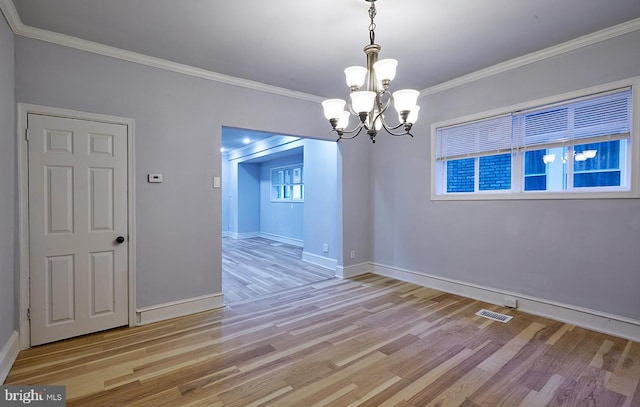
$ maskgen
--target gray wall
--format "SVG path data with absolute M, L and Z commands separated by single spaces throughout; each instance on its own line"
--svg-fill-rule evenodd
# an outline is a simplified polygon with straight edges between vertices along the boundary
M 16 99 L 21 102 L 135 118 L 136 124 L 137 275 L 137 307 L 144 307 L 221 291 L 221 190 L 212 188 L 212 177 L 221 173 L 220 153 L 221 127 L 225 125 L 233 127 L 252 128 L 285 134 L 302 134 L 320 138 L 327 137 L 328 124 L 324 120 L 319 104 L 265 93 L 190 77 L 21 37 L 16 37 Z M 163 184 L 149 184 L 144 180 L 148 172 L 164 173 Z M 367 164 L 354 158 L 348 164 L 347 169 L 354 169 Z M 359 213 L 349 217 L 359 223 Z
M 337 243 L 337 230 L 338 226 L 337 215 L 338 210 L 337 193 L 337 173 L 338 146 L 334 141 L 329 142 L 317 140 L 304 139 L 304 171 L 305 193 L 303 228 L 304 236 L 304 252 L 315 255 L 336 260 L 339 250 Z M 326 242 L 329 246 L 328 254 L 323 252 L 323 246 Z
M 230 230 L 230 225 L 231 221 L 230 214 L 230 164 L 226 155 L 227 154 L 221 154 L 221 190 L 222 198 L 221 196 L 222 214 L 222 228 L 223 236 L 227 235 Z
M 437 122 L 613 81 L 640 75 L 640 31 L 629 34 L 432 95 L 421 99 L 421 118 L 413 139 L 380 138 L 374 149 L 373 181 L 374 207 L 374 258 L 377 263 L 515 292 L 640 320 L 640 272 L 640 199 L 579 200 L 430 201 L 430 124 Z M 639 168 L 634 168 L 634 176 L 640 176 Z
M 367 262 L 373 258 L 371 250 L 372 246 L 374 229 L 372 225 L 374 203 L 372 199 L 371 171 L 372 167 L 372 152 L 377 151 L 384 154 L 384 148 L 377 144 L 372 144 L 369 138 L 365 133 L 353 140 L 340 142 L 339 147 L 339 154 L 338 173 L 342 173 L 338 187 L 338 201 L 343 203 L 338 209 L 339 224 L 343 228 L 338 235 L 339 239 L 338 245 L 343 249 L 338 255 L 338 265 L 351 266 Z M 351 259 L 350 252 L 355 251 L 355 257 Z M 352 166 L 352 161 L 360 164 L 356 166 Z
M 0 349 L 4 346 L 10 336 L 17 328 L 16 315 L 18 296 L 15 292 L 14 282 L 17 277 L 17 269 L 15 259 L 15 229 L 18 225 L 15 221 L 17 193 L 16 162 L 15 103 L 14 84 L 14 37 L 4 18 L 0 14 Z
M 241 234 L 246 233 L 258 233 L 260 229 L 260 165 L 256 163 L 239 163 L 237 167 L 237 199 L 238 203 L 237 208 L 237 213 L 238 223 L 237 232 Z

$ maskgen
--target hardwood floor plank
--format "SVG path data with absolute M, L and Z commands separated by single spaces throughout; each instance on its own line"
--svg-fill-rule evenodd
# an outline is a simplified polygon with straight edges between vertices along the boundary
M 626 397 L 607 389 L 605 385 L 607 372 L 590 366 L 587 371 L 583 373 L 577 381 L 577 385 L 570 397 L 569 397 L 567 405 L 571 406 L 594 405 L 613 407 L 621 407 L 626 399 Z
M 359 371 L 368 369 L 377 362 L 385 358 L 381 353 L 375 352 L 342 369 L 338 369 L 332 374 L 320 376 L 314 380 L 274 401 L 272 405 L 285 407 L 292 406 L 305 406 L 313 404 L 325 398 L 329 394 L 336 389 L 344 388 L 343 383 L 349 380 L 349 376 Z
M 632 378 L 640 376 L 640 344 L 633 342 L 627 342 L 625 347 L 620 356 L 617 364 L 609 378 L 606 386 L 613 391 L 627 396 L 629 402 L 637 392 L 640 392 L 640 384 Z M 638 404 L 640 406 L 640 400 L 637 400 Z M 628 401 L 625 405 L 631 405 Z
M 472 394 L 492 377 L 485 371 L 476 367 L 453 383 L 444 391 L 430 400 L 426 407 L 458 406 L 464 403 L 469 397 Z
M 497 352 L 501 347 L 500 345 L 490 342 L 489 343 L 448 370 L 439 375 L 430 385 L 423 389 L 407 401 L 415 405 L 424 405 L 445 391 L 451 384 L 456 382 L 457 378 L 465 375 L 478 365 Z
M 112 330 L 22 351 L 6 379 L 6 384 L 58 384 L 67 386 L 68 406 L 218 406 L 411 406 L 524 407 L 551 406 L 638 407 L 640 403 L 640 344 L 539 317 L 374 275 L 366 275 L 350 280 L 324 280 L 229 304 L 225 308 L 140 327 Z M 480 307 L 512 314 L 515 318 L 504 324 L 473 315 Z M 271 261 L 270 255 L 261 255 L 260 260 Z
M 334 271 L 302 261 L 302 248 L 262 238 L 236 239 L 225 236 L 222 240 L 222 284 L 225 301 L 229 303 L 246 300 L 260 296 L 336 277 Z
M 345 397 L 338 399 L 334 402 L 332 407 L 339 407 L 343 406 L 354 407 L 359 406 L 367 402 L 378 394 L 384 391 L 402 379 L 398 376 L 392 375 L 389 379 L 379 384 L 375 381 L 371 380 L 366 381 L 364 384 L 358 384 L 358 392 L 353 392 Z
M 553 398 L 563 381 L 563 377 L 555 373 L 542 388 L 540 391 L 531 390 L 529 393 L 521 403 L 519 407 L 543 407 L 548 405 L 552 402 Z

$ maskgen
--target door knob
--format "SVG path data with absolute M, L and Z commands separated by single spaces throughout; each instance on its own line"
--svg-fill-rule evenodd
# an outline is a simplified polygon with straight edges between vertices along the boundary
M 122 236 L 118 236 L 115 240 L 116 243 L 120 244 L 124 242 L 125 242 L 126 238 Z

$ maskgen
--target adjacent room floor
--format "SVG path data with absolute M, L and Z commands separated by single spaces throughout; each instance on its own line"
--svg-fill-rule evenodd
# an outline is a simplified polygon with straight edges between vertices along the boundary
M 332 278 L 336 272 L 301 260 L 303 248 L 262 238 L 236 239 L 225 237 L 222 241 L 222 287 L 226 303 L 240 301 Z

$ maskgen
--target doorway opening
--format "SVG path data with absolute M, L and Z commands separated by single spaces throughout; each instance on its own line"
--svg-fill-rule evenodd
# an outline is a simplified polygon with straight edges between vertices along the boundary
M 337 263 L 337 253 L 338 148 L 335 142 L 229 127 L 222 127 L 222 289 L 227 303 L 237 302 L 334 277 Z

